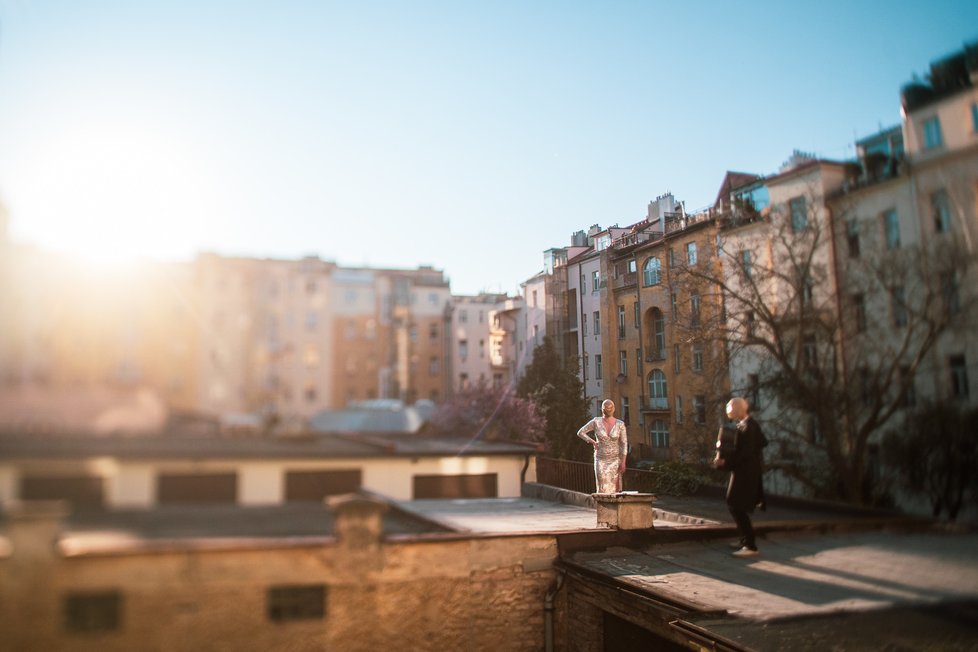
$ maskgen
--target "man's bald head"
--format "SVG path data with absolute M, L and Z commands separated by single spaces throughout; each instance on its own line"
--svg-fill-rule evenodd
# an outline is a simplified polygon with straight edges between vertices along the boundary
M 748 415 L 749 407 L 747 400 L 742 397 L 734 397 L 726 404 L 726 413 L 729 419 L 736 421 L 741 421 Z

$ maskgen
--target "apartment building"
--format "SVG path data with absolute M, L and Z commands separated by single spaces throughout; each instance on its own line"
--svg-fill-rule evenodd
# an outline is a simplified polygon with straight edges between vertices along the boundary
M 453 390 L 460 390 L 473 385 L 486 384 L 498 387 L 515 381 L 517 364 L 517 327 L 523 302 L 503 294 L 484 294 L 473 296 L 453 295 L 452 323 L 450 340 L 452 345 L 451 367 Z
M 630 428 L 632 449 L 640 459 L 700 461 L 710 456 L 727 391 L 722 347 L 716 327 L 721 308 L 718 294 L 698 273 L 709 276 L 715 263 L 716 222 L 709 212 L 690 215 L 668 194 L 654 201 L 646 218 L 615 239 L 602 256 L 603 271 L 610 279 L 602 300 L 610 322 L 601 346 L 606 353 L 605 373 L 614 379 L 607 387 L 608 396 L 619 405 L 619 415 Z
M 933 63 L 927 81 L 910 83 L 902 89 L 903 123 L 858 141 L 859 173 L 829 202 L 835 218 L 835 234 L 841 302 L 848 314 L 845 355 L 849 367 L 871 366 L 909 345 L 911 351 L 916 343 L 913 331 L 923 319 L 943 329 L 935 344 L 917 364 L 909 355 L 901 364 L 897 377 L 908 411 L 928 403 L 956 402 L 974 406 L 978 398 L 969 381 L 978 373 L 978 343 L 973 336 L 976 331 L 975 295 L 978 236 L 978 99 L 976 45 Z M 898 265 L 911 273 L 891 280 L 886 287 L 869 282 L 882 261 Z M 934 313 L 920 314 L 932 304 Z
M 173 410 L 217 415 L 258 414 L 270 419 L 305 419 L 322 410 L 342 406 L 351 401 L 385 398 L 440 400 L 448 389 L 450 289 L 443 272 L 427 267 L 406 270 L 343 268 L 315 257 L 281 260 L 201 254 L 191 263 L 147 263 L 122 270 L 105 270 L 83 265 L 61 256 L 9 242 L 4 230 L 0 290 L 6 316 L 0 325 L 0 379 L 15 385 L 148 387 Z

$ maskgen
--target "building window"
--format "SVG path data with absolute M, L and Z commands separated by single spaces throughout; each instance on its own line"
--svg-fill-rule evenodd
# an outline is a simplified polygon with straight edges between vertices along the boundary
M 651 445 L 655 448 L 669 448 L 669 434 L 666 422 L 660 419 L 654 419 L 650 427 L 650 437 Z
M 694 291 L 690 296 L 691 318 L 691 326 L 699 326 L 700 322 L 700 297 L 699 293 Z
M 627 367 L 627 352 L 623 350 L 619 352 L 619 373 L 626 376 L 628 372 Z
M 665 320 L 661 312 L 656 307 L 653 311 L 652 325 L 653 329 L 653 336 L 656 348 L 656 352 L 661 356 L 665 356 L 665 346 L 666 342 L 665 335 Z
M 307 385 L 304 391 L 305 398 L 308 403 L 314 403 L 317 399 L 317 388 L 313 385 Z
M 459 373 L 459 389 L 463 390 L 467 389 L 469 384 L 468 379 L 468 373 Z
M 626 425 L 630 425 L 630 408 L 629 401 L 628 397 L 621 397 L 622 419 Z
M 702 395 L 696 395 L 693 399 L 693 408 L 694 418 L 697 424 L 706 424 L 706 418 L 705 397 Z
M 741 253 L 741 263 L 744 274 L 747 279 L 752 279 L 752 265 L 751 254 L 750 250 L 743 250 Z
M 486 340 L 483 339 L 479 340 L 479 355 L 480 359 L 484 359 L 485 357 L 485 341 Z
M 459 323 L 467 323 L 467 311 L 464 309 L 459 311 Z
M 661 281 L 661 263 L 659 257 L 650 257 L 645 263 L 643 270 L 643 284 L 646 286 L 658 285 Z
M 65 596 L 63 602 L 63 621 L 65 632 L 102 632 L 118 630 L 120 626 L 122 599 L 121 594 L 117 591 L 103 591 L 99 592 L 87 592 L 71 593 Z
M 959 313 L 961 308 L 957 275 L 953 272 L 949 272 L 941 275 L 941 284 L 945 307 L 948 315 L 953 316 Z
M 438 357 L 431 356 L 429 363 L 429 376 L 437 376 L 440 372 L 440 361 Z
M 535 308 L 538 304 L 537 300 L 538 294 L 537 290 L 533 290 L 532 293 L 532 301 L 531 306 Z
M 353 320 L 347 320 L 345 330 L 345 338 L 349 340 L 355 339 L 357 334 L 357 323 Z
M 462 360 L 466 360 L 468 355 L 468 344 L 467 340 L 459 340 L 458 344 L 459 348 L 459 356 Z
M 846 222 L 846 231 L 849 257 L 854 258 L 858 258 L 860 255 L 860 246 L 859 225 L 858 221 L 854 219 L 851 219 Z
M 924 145 L 924 149 L 928 150 L 943 146 L 943 141 L 941 128 L 939 118 L 935 116 L 925 120 L 923 123 Z
M 439 331 L 437 323 L 431 323 L 429 326 L 429 338 L 432 340 L 437 340 L 439 335 Z
M 618 308 L 618 335 L 619 339 L 623 339 L 625 337 L 626 325 L 625 307 L 621 304 Z
M 592 313 L 593 321 L 593 325 L 594 335 L 600 335 L 601 331 L 600 311 L 595 311 Z
M 671 316 L 674 322 L 678 317 L 678 296 L 676 292 L 672 292 L 670 296 L 671 306 Z
M 638 302 L 633 302 L 633 317 L 634 321 L 633 324 L 636 329 L 640 328 L 640 308 Z
M 683 402 L 681 396 L 677 395 L 675 399 L 675 420 L 677 424 L 682 424 L 684 419 L 683 412 Z
M 802 305 L 806 307 L 811 307 L 813 303 L 813 292 L 814 286 L 811 277 L 806 274 L 802 280 Z
M 585 336 L 588 334 L 588 326 L 587 313 L 582 313 L 581 317 L 582 323 L 582 335 Z
M 600 280 L 600 271 L 596 270 L 592 272 L 592 292 L 596 292 L 599 290 Z
M 317 347 L 313 344 L 307 344 L 304 349 L 303 356 L 303 362 L 307 368 L 314 368 L 319 366 L 320 362 L 320 353 Z
M 627 261 L 627 269 L 628 273 L 635 273 L 637 269 L 637 262 L 634 258 Z
M 860 293 L 861 294 L 854 294 L 852 298 L 855 321 L 857 332 L 861 333 L 865 331 L 867 327 L 867 315 L 864 295 Z
M 697 246 L 696 242 L 691 242 L 686 244 L 686 248 L 687 260 L 688 265 L 692 266 L 696 265 L 697 261 Z
M 584 380 L 587 381 L 589 377 L 589 360 L 590 358 L 588 354 L 583 355 L 583 370 Z
M 951 225 L 951 220 L 949 200 L 946 190 L 942 189 L 931 194 L 931 203 L 935 228 L 935 232 L 940 233 L 945 233 L 950 231 Z
M 539 344 L 539 326 L 534 324 L 533 329 L 533 339 L 535 344 Z
M 680 355 L 681 348 L 679 344 L 674 344 L 674 372 L 678 375 L 681 371 L 681 353 Z
M 603 380 L 602 361 L 602 354 L 595 354 L 595 380 Z
M 305 323 L 307 331 L 311 332 L 316 330 L 318 321 L 318 313 L 313 311 L 306 313 L 306 318 Z
M 948 359 L 951 381 L 951 390 L 953 398 L 967 398 L 969 395 L 969 385 L 965 355 L 952 355 Z
M 695 372 L 701 372 L 703 369 L 703 353 L 701 344 L 694 344 L 692 348 L 692 370 Z
M 747 390 L 748 404 L 751 409 L 760 410 L 760 395 L 759 376 L 756 374 L 748 374 L 748 385 Z
M 802 339 L 802 361 L 805 368 L 812 369 L 816 367 L 817 363 L 817 350 L 816 339 L 814 335 L 805 335 Z
M 655 409 L 668 409 L 667 383 L 665 374 L 660 369 L 653 369 L 648 376 L 649 407 Z
M 745 316 L 746 333 L 749 338 L 755 337 L 756 333 L 756 320 L 754 311 L 746 311 Z
M 898 286 L 891 289 L 890 295 L 891 303 L 891 307 L 893 318 L 893 323 L 895 327 L 905 327 L 908 322 L 908 313 L 905 301 L 905 294 L 903 286 Z
M 279 622 L 295 620 L 322 619 L 326 616 L 326 604 L 327 590 L 325 585 L 289 585 L 273 586 L 268 588 L 266 598 L 266 609 L 268 621 Z
M 886 247 L 889 250 L 894 250 L 899 248 L 901 243 L 900 236 L 900 229 L 898 217 L 896 211 L 891 209 L 883 213 L 882 217 Z
M 808 218 L 806 208 L 806 201 L 804 196 L 792 198 L 789 202 L 789 208 L 792 230 L 796 233 L 803 231 L 808 227 Z

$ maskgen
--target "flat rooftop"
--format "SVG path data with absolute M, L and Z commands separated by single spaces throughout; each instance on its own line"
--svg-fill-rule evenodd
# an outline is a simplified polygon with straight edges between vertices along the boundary
M 844 649 L 978 649 L 978 533 L 915 532 L 884 530 L 820 534 L 809 532 L 771 532 L 759 540 L 760 557 L 742 559 L 731 556 L 727 538 L 700 539 L 680 542 L 573 552 L 563 558 L 567 567 L 685 610 L 684 621 L 745 647 L 761 649 Z

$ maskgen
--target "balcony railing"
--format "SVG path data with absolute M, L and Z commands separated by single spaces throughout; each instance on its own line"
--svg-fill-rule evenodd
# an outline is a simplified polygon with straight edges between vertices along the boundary
M 666 361 L 666 354 L 664 350 L 658 349 L 646 349 L 645 354 L 645 362 L 650 362 L 648 363 Z
M 637 272 L 628 272 L 613 279 L 613 289 L 621 289 L 627 287 L 636 285 L 638 275 Z
M 642 404 L 644 409 L 648 410 L 661 411 L 669 409 L 669 402 L 667 397 L 645 397 L 643 394 L 642 399 Z

